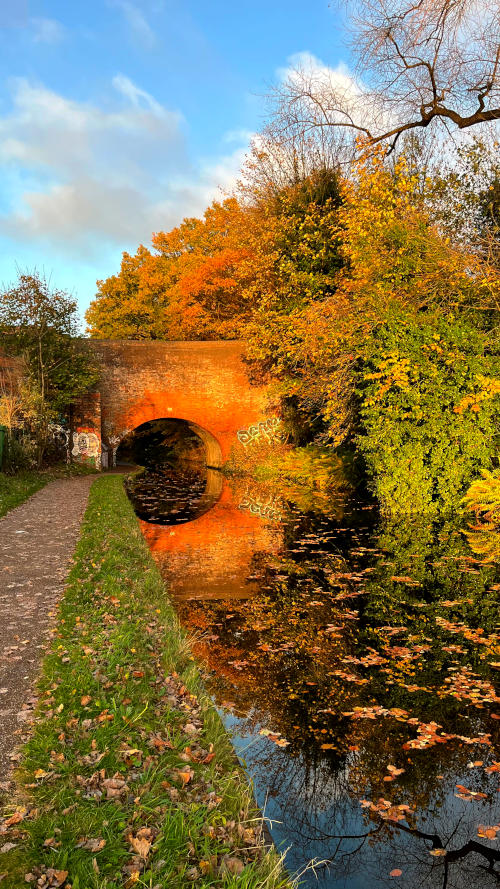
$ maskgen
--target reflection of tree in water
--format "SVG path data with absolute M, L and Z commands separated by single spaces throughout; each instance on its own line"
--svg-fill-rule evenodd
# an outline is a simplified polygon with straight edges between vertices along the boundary
M 262 723 L 274 731 L 275 743 L 289 742 L 282 750 L 263 738 L 244 755 L 258 787 L 267 787 L 286 829 L 281 831 L 296 863 L 314 857 L 330 860 L 317 870 L 325 886 L 385 885 L 392 869 L 402 869 L 399 885 L 469 889 L 497 885 L 495 844 L 479 827 L 500 825 L 497 788 L 500 706 L 494 687 L 499 657 L 497 569 L 477 563 L 460 528 L 451 525 L 383 526 L 371 540 L 361 528 L 340 529 L 323 516 L 290 514 L 285 527 L 286 548 L 279 559 L 256 553 L 253 570 L 261 588 L 258 596 L 245 602 L 190 602 L 180 614 L 189 627 L 202 634 L 196 647 L 210 669 L 210 686 L 218 702 L 233 702 L 232 710 L 240 716 L 239 733 L 252 735 Z
M 319 763 L 316 769 L 310 769 L 300 755 L 292 758 L 281 750 L 263 750 L 252 754 L 252 746 L 244 754 L 250 771 L 258 787 L 266 787 L 268 794 L 266 814 L 280 820 L 284 828 L 275 825 L 273 835 L 287 847 L 292 847 L 287 860 L 291 868 L 298 868 L 308 860 L 316 860 L 315 871 L 319 886 L 345 887 L 384 886 L 392 883 L 390 874 L 395 868 L 403 871 L 399 885 L 443 889 L 486 889 L 497 885 L 498 875 L 493 869 L 499 858 L 498 852 L 468 835 L 470 827 L 462 813 L 456 811 L 456 799 L 451 796 L 433 799 L 431 809 L 420 815 L 418 827 L 412 816 L 406 821 L 393 821 L 373 816 L 369 820 L 364 816 L 351 786 L 349 761 L 340 769 L 332 772 L 327 762 Z M 431 855 L 444 848 L 449 850 L 447 856 Z M 273 796 L 278 797 L 279 805 L 273 805 Z

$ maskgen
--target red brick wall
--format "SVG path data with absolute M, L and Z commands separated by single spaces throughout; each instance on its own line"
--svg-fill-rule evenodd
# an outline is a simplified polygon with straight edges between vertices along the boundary
M 227 458 L 232 446 L 237 443 L 237 432 L 266 418 L 266 388 L 250 385 L 242 358 L 243 344 L 236 342 L 192 342 L 92 341 L 92 345 L 103 367 L 102 381 L 99 385 L 103 443 L 112 445 L 127 432 L 148 421 L 161 418 L 178 418 L 193 422 L 212 434 L 219 441 L 223 459 Z

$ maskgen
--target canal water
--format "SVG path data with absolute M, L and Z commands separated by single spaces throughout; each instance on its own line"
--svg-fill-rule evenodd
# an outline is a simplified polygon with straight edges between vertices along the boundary
M 405 889 L 491 889 L 500 883 L 500 698 L 497 692 L 500 667 L 499 609 L 500 573 L 494 561 L 484 563 L 485 542 L 481 534 L 451 521 L 436 523 L 402 520 L 381 523 L 372 505 L 355 501 L 341 491 L 318 503 L 239 480 L 231 485 L 219 472 L 188 467 L 181 471 L 168 468 L 148 471 L 131 482 L 129 491 L 145 535 L 204 670 L 206 683 L 254 786 L 255 795 L 291 873 L 300 873 L 303 885 L 327 889 L 380 889 L 389 885 Z

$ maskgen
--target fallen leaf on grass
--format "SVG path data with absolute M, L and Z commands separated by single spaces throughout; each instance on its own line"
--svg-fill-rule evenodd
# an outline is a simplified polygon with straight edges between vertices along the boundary
M 87 695 L 83 695 L 81 699 L 81 704 L 84 708 L 85 707 L 90 703 L 92 699 L 91 696 Z
M 234 856 L 225 856 L 222 862 L 221 869 L 226 871 L 231 874 L 239 876 L 242 872 L 244 868 L 244 863 L 241 859 Z
M 177 775 L 182 782 L 183 786 L 189 783 L 194 775 L 194 771 L 188 768 L 186 769 L 177 771 Z
M 139 831 L 135 837 L 130 833 L 127 838 L 129 843 L 132 848 L 139 856 L 145 860 L 147 859 L 152 843 L 147 837 L 151 835 L 151 831 L 144 829 L 143 831 Z
M 0 828 L 0 833 L 4 832 L 7 829 L 16 824 L 21 822 L 24 818 L 24 814 L 20 812 L 16 812 L 4 821 Z
M 77 844 L 77 848 L 81 848 L 95 853 L 100 851 L 104 848 L 106 844 L 106 840 L 101 838 L 88 838 L 84 837 L 79 840 Z
M 128 786 L 123 778 L 117 774 L 111 778 L 105 779 L 102 783 L 106 791 L 107 799 L 115 799 L 120 797 L 124 793 L 128 791 Z

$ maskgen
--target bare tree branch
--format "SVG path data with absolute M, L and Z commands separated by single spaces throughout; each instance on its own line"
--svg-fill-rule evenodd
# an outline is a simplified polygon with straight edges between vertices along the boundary
M 439 121 L 450 124 L 460 130 L 500 120 L 500 0 L 422 0 L 414 4 L 409 0 L 347 0 L 352 13 L 353 51 L 358 61 L 355 79 L 349 80 L 346 74 L 323 67 L 303 65 L 292 71 L 276 93 L 283 130 L 297 132 L 301 127 L 305 133 L 318 128 L 332 128 L 345 131 L 352 148 L 356 134 L 370 145 L 385 143 L 390 154 L 403 132 L 426 128 Z

